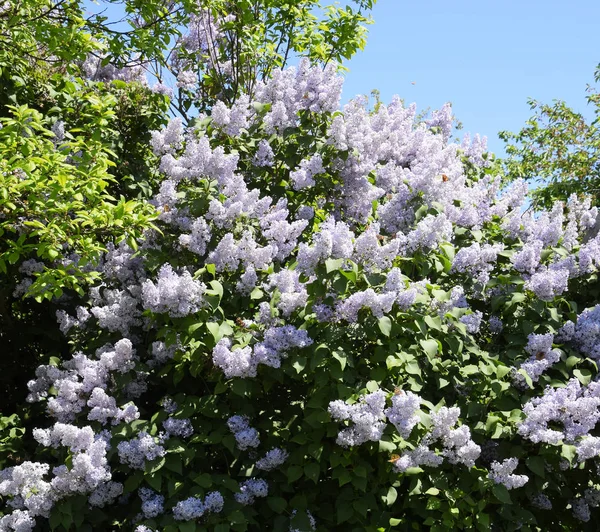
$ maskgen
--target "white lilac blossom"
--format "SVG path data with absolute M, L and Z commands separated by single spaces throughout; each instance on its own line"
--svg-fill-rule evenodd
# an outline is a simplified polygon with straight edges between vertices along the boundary
M 248 505 L 253 504 L 256 498 L 262 498 L 268 496 L 268 484 L 265 480 L 251 478 L 240 485 L 240 492 L 235 494 L 234 499 L 242 505 Z
M 586 309 L 578 316 L 575 325 L 572 322 L 566 323 L 561 332 L 565 340 L 569 340 L 584 354 L 595 360 L 600 360 L 600 305 L 596 305 L 595 307 Z
M 529 290 L 533 291 L 538 298 L 544 301 L 551 301 L 556 297 L 562 295 L 567 288 L 569 277 L 569 271 L 566 269 L 543 269 L 534 274 L 526 281 L 525 286 Z
M 110 481 L 99 485 L 94 491 L 92 491 L 88 498 L 88 502 L 90 505 L 102 508 L 113 503 L 123 492 L 123 484 L 118 482 Z
M 579 438 L 588 434 L 595 426 L 600 418 L 600 383 L 592 382 L 583 388 L 577 379 L 570 379 L 564 388 L 546 388 L 544 395 L 533 398 L 522 407 L 526 417 L 518 426 L 519 434 L 535 443 L 543 442 L 555 445 L 562 442 L 574 442 Z M 550 428 L 551 425 L 557 428 Z
M 203 516 L 206 510 L 203 502 L 200 498 L 190 497 L 182 501 L 180 501 L 173 507 L 173 516 L 175 520 L 183 521 L 194 520 L 198 519 Z
M 190 437 L 194 432 L 190 419 L 180 419 L 169 417 L 163 423 L 163 427 L 165 431 L 168 436 L 173 436 L 177 437 L 186 438 Z
M 314 176 L 323 173 L 325 170 L 323 165 L 323 161 L 320 155 L 316 154 L 308 159 L 302 159 L 298 168 L 290 173 L 290 178 L 292 182 L 292 185 L 295 190 L 300 190 L 307 187 L 312 187 L 315 183 Z
M 451 271 L 466 272 L 474 276 L 477 281 L 482 284 L 486 284 L 489 280 L 491 270 L 492 272 L 498 255 L 503 249 L 503 244 L 493 244 L 495 245 L 486 244 L 482 246 L 477 242 L 468 247 L 462 248 L 454 256 Z
M 492 462 L 488 476 L 492 480 L 496 483 L 504 485 L 509 490 L 521 487 L 527 483 L 530 478 L 526 475 L 513 474 L 518 465 L 518 458 L 510 458 L 500 462 L 496 461 Z
M 258 431 L 250 426 L 247 417 L 236 415 L 228 419 L 227 424 L 232 433 L 233 433 L 236 440 L 237 447 L 241 450 L 246 450 L 250 448 L 257 448 L 260 444 L 260 439 Z
M 397 459 L 396 458 L 393 462 L 394 469 L 398 472 L 403 473 L 408 469 L 412 467 L 419 467 L 423 465 L 433 467 L 437 467 L 443 463 L 443 457 L 430 449 L 426 444 L 422 443 L 412 450 L 406 451 Z
M 180 275 L 176 274 L 168 263 L 160 268 L 156 284 L 150 280 L 146 280 L 142 286 L 142 302 L 145 308 L 157 313 L 168 312 L 171 317 L 182 317 L 197 312 L 204 304 L 203 294 L 206 288 L 203 283 L 194 280 L 187 270 Z
M 142 501 L 141 509 L 143 514 L 146 519 L 151 519 L 163 513 L 164 513 L 164 496 L 161 495 L 148 488 L 143 487 L 138 490 L 139 497 Z
M 117 449 L 120 462 L 134 469 L 144 469 L 146 462 L 164 456 L 166 452 L 163 446 L 158 442 L 156 438 L 142 431 L 138 433 L 136 437 L 128 441 L 123 441 L 118 444 Z
M 452 464 L 460 463 L 472 468 L 476 460 L 481 453 L 481 448 L 472 441 L 470 430 L 466 425 L 462 425 L 454 429 L 460 415 L 460 409 L 457 407 L 441 407 L 438 411 L 431 414 L 432 430 L 428 433 L 424 439 L 424 443 L 431 444 L 437 441 L 441 441 L 443 448 L 442 453 L 448 460 Z
M 255 465 L 257 469 L 269 471 L 278 467 L 282 465 L 287 459 L 289 455 L 286 451 L 280 448 L 274 448 L 268 451 L 264 457 L 257 461 Z
M 463 315 L 459 321 L 465 325 L 469 333 L 474 334 L 478 333 L 480 328 L 483 315 L 481 311 L 476 311 L 471 313 Z
M 349 420 L 352 424 L 347 428 L 341 430 L 337 437 L 336 442 L 343 447 L 351 447 L 363 444 L 368 441 L 378 441 L 381 437 L 386 426 L 384 410 L 385 409 L 386 397 L 383 391 L 380 390 L 361 397 L 358 403 L 350 405 L 341 400 L 337 400 L 330 402 L 328 410 L 333 419 L 337 421 L 344 421 Z
M 392 406 L 385 409 L 384 414 L 395 427 L 402 438 L 407 439 L 410 435 L 414 427 L 419 421 L 420 417 L 416 414 L 419 410 L 421 401 L 420 397 L 410 391 L 406 392 L 400 390 L 392 396 Z

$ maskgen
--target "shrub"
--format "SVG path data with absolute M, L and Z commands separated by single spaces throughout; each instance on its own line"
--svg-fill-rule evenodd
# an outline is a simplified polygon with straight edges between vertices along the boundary
M 231 106 L 216 104 L 210 117 L 201 115 L 188 129 L 176 118 L 151 138 L 164 178 L 153 202 L 159 213 L 158 231 L 147 231 L 136 252 L 124 242 L 108 251 L 97 271 L 100 279 L 76 314 L 58 316 L 73 348 L 73 358 L 40 367 L 29 385 L 29 401 L 45 406 L 48 421 L 32 433 L 40 448 L 35 457 L 1 473 L 0 492 L 9 502 L 0 527 L 27 531 L 48 516 L 51 529 L 256 530 L 516 529 L 582 529 L 598 502 L 598 473 L 595 464 L 600 448 L 595 426 L 600 414 L 600 390 L 597 383 L 599 238 L 590 233 L 598 210 L 575 198 L 536 215 L 526 210 L 526 186 L 519 182 L 505 191 L 480 139 L 460 146 L 450 141 L 453 115 L 448 105 L 424 121 L 415 121 L 415 108 L 397 100 L 372 112 L 360 97 L 338 111 L 341 81 L 332 65 L 323 70 L 302 63 L 257 86 L 253 99 L 241 98 Z

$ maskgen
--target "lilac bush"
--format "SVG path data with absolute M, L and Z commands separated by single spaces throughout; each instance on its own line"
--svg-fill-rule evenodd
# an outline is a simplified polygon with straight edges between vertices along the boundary
M 576 196 L 546 212 L 529 214 L 524 183 L 506 189 L 482 138 L 455 142 L 449 105 L 424 120 L 398 99 L 374 109 L 361 97 L 339 109 L 342 81 L 333 64 L 321 69 L 304 63 L 259 82 L 253 96 L 214 106 L 213 113 L 185 126 L 176 118 L 151 137 L 162 181 L 151 202 L 159 212 L 157 226 L 137 242 L 137 251 L 124 244 L 110 249 L 97 266 L 99 280 L 74 316 L 63 311 L 56 317 L 73 348 L 72 358 L 40 366 L 29 384 L 29 400 L 46 413 L 46 423 L 32 431 L 40 454 L 0 473 L 0 493 L 6 502 L 0 530 L 30 530 L 47 522 L 56 530 L 85 522 L 125 530 L 353 530 L 422 529 L 506 530 L 573 529 L 596 511 L 600 448 L 600 389 L 596 377 L 600 346 L 600 312 L 596 302 L 600 238 L 593 230 L 598 210 Z M 197 19 L 200 38 L 211 28 Z M 188 44 L 202 51 L 202 40 Z

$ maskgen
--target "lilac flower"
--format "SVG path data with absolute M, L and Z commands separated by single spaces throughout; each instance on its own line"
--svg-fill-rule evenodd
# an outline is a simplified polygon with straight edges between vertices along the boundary
M 414 427 L 419 421 L 419 416 L 415 414 L 419 409 L 421 400 L 420 397 L 410 391 L 406 392 L 401 391 L 392 397 L 392 406 L 384 410 L 384 414 L 395 427 L 402 438 L 408 439 Z
M 142 300 L 144 307 L 158 313 L 167 312 L 173 317 L 182 317 L 197 312 L 204 304 L 203 294 L 206 288 L 203 283 L 193 280 L 190 274 L 186 271 L 180 275 L 176 274 L 168 263 L 160 267 L 157 283 L 147 280 L 142 284 Z
M 253 504 L 256 498 L 266 497 L 268 493 L 268 485 L 266 481 L 262 479 L 249 479 L 240 485 L 240 493 L 236 493 L 234 497 L 236 501 L 243 505 L 248 505 Z
M 343 429 L 338 435 L 336 442 L 343 447 L 350 447 L 360 445 L 368 441 L 378 441 L 381 437 L 386 425 L 384 421 L 385 417 L 384 409 L 386 400 L 385 393 L 380 390 L 361 397 L 359 402 L 353 405 L 348 405 L 344 401 L 338 400 L 330 402 L 328 410 L 334 420 L 339 421 L 349 420 L 353 423 L 349 428 Z
M 490 471 L 488 477 L 498 484 L 502 484 L 509 490 L 521 487 L 527 483 L 529 479 L 529 477 L 525 475 L 512 474 L 519 464 L 517 458 L 509 458 L 500 463 L 496 461 L 492 462 Z
M 151 461 L 157 458 L 164 456 L 166 452 L 164 448 L 158 443 L 156 439 L 145 432 L 140 432 L 136 437 L 128 441 L 123 441 L 119 443 L 117 447 L 119 459 L 122 463 L 134 469 L 144 469 L 146 461 Z
M 194 432 L 192 425 L 189 419 L 180 419 L 169 417 L 163 422 L 163 426 L 168 436 L 174 436 L 184 438 L 190 437 Z
M 273 448 L 262 458 L 256 462 L 255 466 L 259 469 L 269 471 L 278 467 L 285 462 L 289 455 L 285 450 L 278 448 Z

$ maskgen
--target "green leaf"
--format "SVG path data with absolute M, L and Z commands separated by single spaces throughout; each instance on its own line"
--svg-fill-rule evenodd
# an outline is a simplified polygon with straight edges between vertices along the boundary
M 438 341 L 433 339 L 428 339 L 426 340 L 420 340 L 420 344 L 423 348 L 427 354 L 429 358 L 433 358 L 437 355 L 439 346 Z
M 495 484 L 492 489 L 494 496 L 501 502 L 505 504 L 513 504 L 509 493 L 507 489 L 504 485 L 500 484 Z
M 382 497 L 382 501 L 388 506 L 389 506 L 393 505 L 397 498 L 398 494 L 397 495 L 397 490 L 393 487 L 389 486 L 387 493 Z
M 287 506 L 287 502 L 284 498 L 280 497 L 268 497 L 267 502 L 268 506 L 276 513 L 280 514 L 284 511 Z
M 287 477 L 289 482 L 292 483 L 301 478 L 303 474 L 303 470 L 301 467 L 297 466 L 290 466 L 287 470 Z
M 384 316 L 380 318 L 379 317 L 378 324 L 379 328 L 382 333 L 383 334 L 387 337 L 389 337 L 391 332 L 392 324 L 391 320 L 388 316 Z

